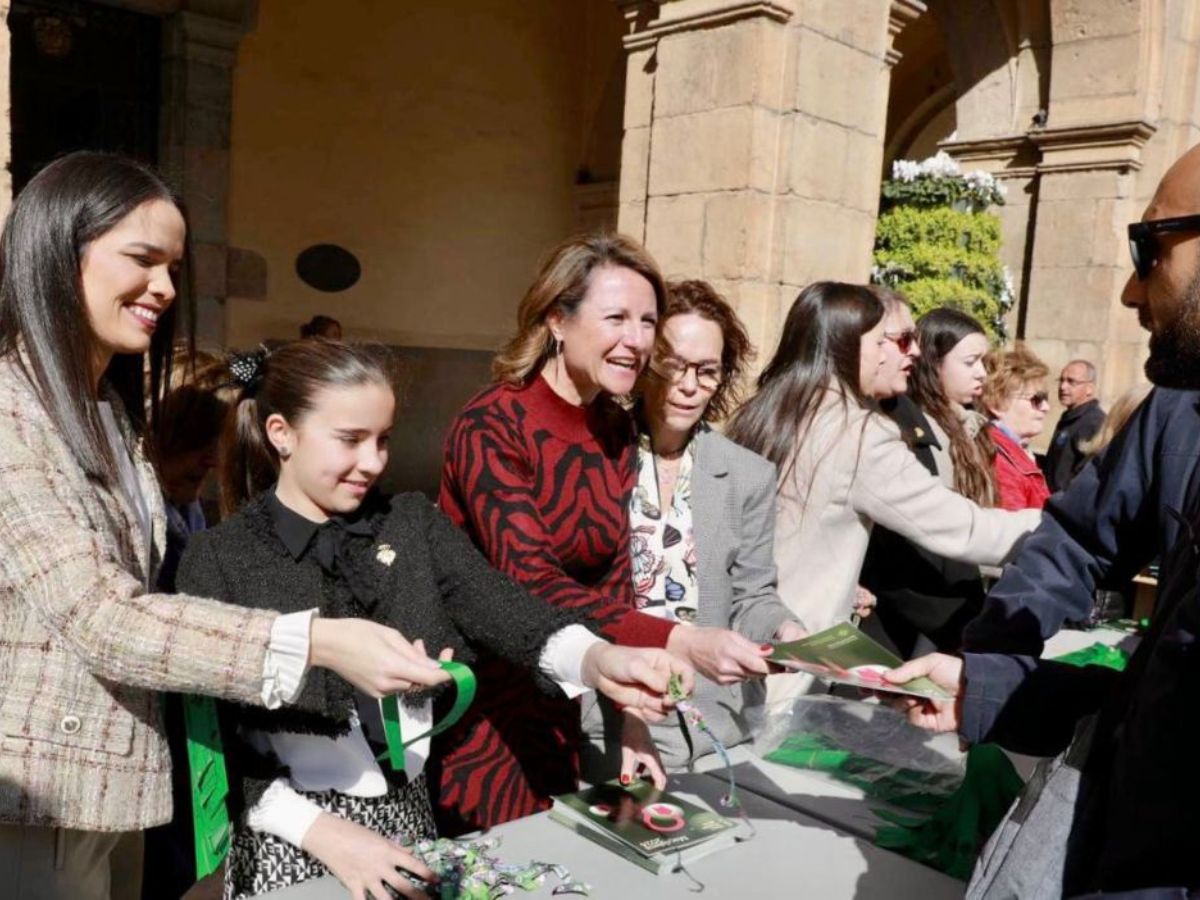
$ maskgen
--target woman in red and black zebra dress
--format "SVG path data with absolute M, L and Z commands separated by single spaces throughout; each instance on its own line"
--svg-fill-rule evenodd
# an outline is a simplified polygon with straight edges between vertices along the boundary
M 722 629 L 683 627 L 637 612 L 631 585 L 627 510 L 634 479 L 635 432 L 628 414 L 613 398 L 628 394 L 652 352 L 658 315 L 665 306 L 665 286 L 655 263 L 639 244 L 620 235 L 596 235 L 570 240 L 553 251 L 518 309 L 518 334 L 492 363 L 495 383 L 468 403 L 448 430 L 439 504 L 445 513 L 467 530 L 492 564 L 547 602 L 584 611 L 596 631 L 617 643 L 632 646 L 663 646 L 710 677 L 765 675 L 764 650 L 739 635 Z M 574 698 L 548 699 L 534 690 L 529 675 L 494 658 L 479 662 L 479 694 L 471 714 L 445 736 L 435 757 L 440 758 L 439 825 L 446 834 L 487 827 L 547 808 L 552 795 L 577 789 L 580 708 Z

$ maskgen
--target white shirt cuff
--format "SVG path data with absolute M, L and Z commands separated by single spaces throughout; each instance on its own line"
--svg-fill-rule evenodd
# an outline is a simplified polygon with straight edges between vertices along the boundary
M 274 780 L 247 815 L 247 824 L 254 830 L 273 835 L 299 848 L 308 830 L 322 811 L 318 806 L 292 789 L 284 778 Z
M 593 645 L 605 642 L 583 626 L 575 624 L 567 626 L 557 631 L 548 638 L 539 659 L 539 667 L 542 673 L 555 682 L 568 698 L 574 698 L 590 690 L 583 682 L 581 668 L 584 655 Z
M 264 660 L 262 698 L 264 705 L 267 709 L 275 709 L 285 703 L 291 702 L 299 694 L 307 672 L 312 619 L 318 610 L 311 610 L 278 616 L 272 624 L 270 639 Z

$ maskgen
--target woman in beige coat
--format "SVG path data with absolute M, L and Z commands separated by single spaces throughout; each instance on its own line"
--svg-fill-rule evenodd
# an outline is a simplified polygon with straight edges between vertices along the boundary
M 780 596 L 809 632 L 817 632 L 852 614 L 855 590 L 873 524 L 878 522 L 938 555 L 976 564 L 1002 565 L 1021 536 L 1038 525 L 1039 511 L 1015 512 L 981 508 L 928 473 L 901 439 L 898 427 L 877 411 L 868 397 L 888 339 L 882 301 L 868 287 L 821 281 L 803 290 L 789 312 L 777 352 L 758 380 L 759 392 L 738 412 L 728 432 L 731 438 L 777 464 L 780 472 L 775 547 Z
M 171 813 L 170 760 L 162 730 L 159 691 L 198 692 L 271 707 L 293 700 L 310 665 L 324 665 L 374 697 L 443 679 L 441 670 L 394 630 L 362 620 L 315 620 L 312 611 L 283 615 L 186 596 L 157 594 L 151 588 L 166 543 L 161 487 L 146 457 L 140 426 L 144 417 L 143 366 L 148 364 L 153 386 L 165 385 L 172 343 L 176 273 L 184 256 L 185 222 L 175 197 L 155 173 L 120 157 L 78 152 L 54 162 L 34 178 L 15 201 L 3 230 L 0 284 L 0 880 L 3 896 L 17 900 L 101 900 L 140 897 L 142 829 L 167 821 Z

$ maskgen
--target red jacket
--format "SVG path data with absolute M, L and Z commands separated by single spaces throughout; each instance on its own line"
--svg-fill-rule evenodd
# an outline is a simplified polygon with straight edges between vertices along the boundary
M 993 462 L 998 494 L 998 505 L 1003 509 L 1014 510 L 1030 508 L 1041 509 L 1050 495 L 1045 477 L 1029 453 L 1001 429 L 992 424 L 989 431 L 997 450 Z

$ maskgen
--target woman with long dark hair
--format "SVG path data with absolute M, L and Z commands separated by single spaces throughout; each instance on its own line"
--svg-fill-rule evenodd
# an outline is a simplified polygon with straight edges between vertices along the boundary
M 422 673 L 407 643 L 394 630 L 360 620 L 314 621 L 311 611 L 288 616 L 155 591 L 155 576 L 165 551 L 166 527 L 161 488 L 146 455 L 144 435 L 153 430 L 169 370 L 177 308 L 175 284 L 185 257 L 186 227 L 179 200 L 156 173 L 129 160 L 105 154 L 74 153 L 45 167 L 16 198 L 3 229 L 0 284 L 0 735 L 0 871 L 9 873 L 4 892 L 17 900 L 136 898 L 140 895 L 142 830 L 171 819 L 170 758 L 163 734 L 160 691 L 196 692 L 274 708 L 295 698 L 309 665 L 331 668 L 364 691 L 381 694 Z
M 934 452 L 939 472 L 949 477 L 949 482 L 962 495 L 983 506 L 995 506 L 996 492 L 992 464 L 995 448 L 987 429 L 987 416 L 975 406 L 982 396 L 986 379 L 985 357 L 990 345 L 982 325 L 970 315 L 953 307 L 940 307 L 927 313 L 916 323 L 921 352 L 910 387 L 910 396 L 930 420 L 938 443 Z
M 945 486 L 921 466 L 900 437 L 898 429 L 879 413 L 871 394 L 888 340 L 884 303 L 870 287 L 820 281 L 803 289 L 789 312 L 776 353 L 759 378 L 759 392 L 735 415 L 728 436 L 778 465 L 780 474 L 775 550 L 781 597 L 808 631 L 818 631 L 849 615 L 855 603 L 855 591 L 873 523 L 877 522 L 942 555 L 977 563 L 1000 564 L 1020 537 L 1037 525 L 1040 516 L 1032 511 L 1017 513 L 984 509 Z
M 972 408 L 982 387 L 983 357 L 989 347 L 986 335 L 976 320 L 956 309 L 944 308 L 926 313 L 911 334 L 915 355 L 906 390 L 894 395 L 875 394 L 920 463 L 946 485 L 986 506 L 991 506 L 990 441 L 981 417 Z M 861 581 L 878 597 L 877 616 L 864 624 L 864 630 L 905 658 L 932 648 L 953 653 L 961 646 L 963 629 L 981 610 L 985 592 L 980 567 L 938 555 L 885 528 L 873 530 Z M 887 304 L 907 304 L 901 295 L 876 287 Z

